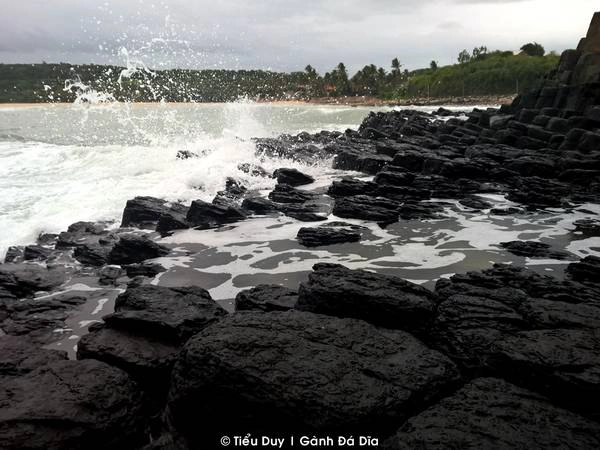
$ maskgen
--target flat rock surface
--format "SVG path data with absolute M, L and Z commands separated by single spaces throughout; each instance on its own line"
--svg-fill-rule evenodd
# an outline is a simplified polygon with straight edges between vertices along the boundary
M 384 443 L 383 448 L 391 450 L 400 449 L 425 449 L 430 450 L 453 449 L 548 449 L 552 448 L 571 449 L 591 449 L 600 447 L 600 424 L 550 404 L 547 399 L 501 380 L 492 378 L 481 378 L 473 381 L 451 396 L 444 399 L 406 422 L 395 435 Z
M 21 264 L 0 264 L 0 287 L 6 290 L 12 294 L 19 297 L 24 297 L 33 295 L 36 291 L 46 291 L 58 287 L 66 281 L 66 275 L 64 267 L 47 268 L 38 264 L 30 263 L 23 263 Z
M 544 277 L 524 269 L 498 265 L 492 269 L 458 276 L 438 282 L 436 292 L 440 299 L 432 335 L 439 348 L 469 371 L 502 376 L 508 380 L 540 392 L 561 404 L 591 416 L 600 416 L 600 336 L 598 330 L 600 323 L 600 298 L 596 289 L 581 284 Z
M 183 341 L 199 331 L 206 326 L 227 314 L 223 308 L 214 302 L 207 291 L 198 287 L 190 287 L 172 288 L 147 285 L 128 289 L 115 300 L 115 312 L 103 318 L 111 327 L 126 329 L 166 340 Z
M 365 322 L 352 319 L 341 319 L 295 311 L 261 313 L 236 313 L 212 325 L 190 339 L 178 359 L 174 368 L 168 402 L 168 412 L 172 425 L 188 439 L 192 447 L 207 437 L 206 430 L 234 429 L 309 430 L 321 431 L 348 430 L 354 432 L 384 429 L 402 418 L 414 407 L 438 395 L 458 379 L 458 373 L 453 363 L 443 355 L 428 348 L 408 333 L 377 328 Z
M 141 413 L 141 395 L 133 381 L 121 370 L 96 360 L 78 361 L 65 360 L 51 363 L 22 376 L 8 380 L 0 385 L 0 446 L 5 449 L 36 449 L 43 450 L 73 448 L 103 449 L 108 448 L 132 448 L 144 441 L 142 435 L 144 419 Z
M 24 375 L 39 367 L 54 361 L 58 361 L 67 359 L 66 352 L 42 349 L 37 345 L 22 337 L 6 335 L 7 336 L 0 336 L 0 377 Z
M 298 299 L 298 292 L 294 290 L 278 285 L 259 285 L 253 288 L 239 292 L 235 299 L 235 310 L 256 310 L 263 311 L 286 310 L 293 309 Z
M 79 340 L 77 348 L 77 359 L 96 359 L 120 368 L 130 374 L 136 381 L 142 385 L 150 383 L 153 390 L 158 391 L 166 389 L 169 374 L 176 355 L 179 350 L 179 346 L 156 338 L 135 334 L 124 330 L 112 329 L 105 326 L 95 326 Z
M 435 306 L 432 292 L 420 286 L 396 277 L 360 270 L 351 270 L 341 265 L 320 263 L 314 266 L 307 282 L 300 285 L 299 298 L 296 309 L 341 317 L 352 317 L 368 321 L 376 325 L 416 332 L 425 330 L 433 318 Z
M 299 230 L 297 236 L 297 240 L 303 245 L 307 247 L 314 247 L 351 242 L 358 242 L 361 237 L 361 233 L 354 228 L 341 226 L 337 227 L 329 227 L 321 226 L 319 227 L 304 227 Z

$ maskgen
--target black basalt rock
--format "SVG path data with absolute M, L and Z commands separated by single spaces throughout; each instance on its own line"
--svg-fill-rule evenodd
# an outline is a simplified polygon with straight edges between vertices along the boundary
M 203 229 L 218 227 L 224 224 L 233 223 L 245 219 L 246 215 L 243 210 L 232 203 L 226 202 L 218 204 L 210 203 L 195 199 L 192 203 L 187 214 L 186 219 L 191 226 Z
M 506 249 L 510 252 L 518 256 L 537 258 L 566 259 L 570 257 L 570 254 L 566 252 L 552 249 L 550 245 L 545 243 L 533 241 L 512 241 L 508 242 L 504 242 L 500 243 L 500 246 Z
M 278 285 L 259 285 L 254 288 L 242 291 L 238 293 L 235 299 L 235 307 L 236 311 L 248 311 L 252 310 L 257 311 L 283 311 L 293 309 L 298 299 L 298 292 L 294 290 Z
M 408 420 L 397 432 L 383 444 L 382 448 L 391 450 L 410 449 L 436 450 L 462 448 L 526 449 L 567 448 L 597 448 L 600 444 L 600 424 L 553 405 L 544 397 L 496 378 L 477 378 L 455 393 Z
M 411 332 L 422 333 L 429 327 L 434 316 L 435 306 L 434 296 L 432 292 L 420 286 L 396 277 L 359 270 L 351 270 L 341 265 L 320 263 L 314 266 L 307 282 L 301 284 L 296 309 L 340 317 L 350 317 L 364 320 L 379 326 L 401 329 Z
M 361 233 L 356 229 L 352 229 L 352 227 L 338 226 L 334 227 L 328 226 L 320 226 L 318 227 L 305 227 L 300 229 L 297 235 L 297 239 L 303 246 L 310 247 L 315 247 L 344 243 L 357 242 L 361 239 Z
M 109 264 L 126 264 L 139 263 L 145 260 L 164 256 L 169 253 L 169 249 L 156 243 L 145 236 L 134 234 L 123 234 L 109 252 L 108 259 Z
M 286 184 L 292 186 L 297 186 L 309 184 L 315 182 L 314 178 L 309 175 L 303 173 L 293 168 L 281 168 L 274 171 L 273 175 L 277 180 L 278 184 Z
M 458 380 L 458 373 L 453 363 L 443 355 L 428 348 L 408 333 L 378 328 L 359 320 L 337 318 L 296 311 L 282 312 L 245 312 L 232 314 L 192 337 L 181 352 L 173 370 L 166 414 L 177 432 L 185 437 L 191 447 L 206 446 L 218 439 L 226 429 L 242 428 L 250 432 L 267 428 L 282 432 L 289 431 L 321 432 L 346 431 L 354 433 L 384 431 L 408 415 L 413 408 L 437 396 Z
M 141 335 L 147 335 L 168 342 L 184 342 L 195 333 L 227 314 L 224 309 L 214 302 L 207 291 L 198 287 L 189 287 L 171 288 L 147 285 L 130 288 L 116 299 L 114 313 L 103 318 L 109 327 L 131 331 Z
M 55 450 L 69 448 L 103 449 L 108 448 L 135 448 L 145 443 L 144 429 L 145 423 L 142 407 L 142 397 L 136 385 L 122 370 L 94 360 L 80 361 L 65 360 L 52 362 L 22 376 L 5 381 L 0 388 L 0 441 L 4 449 L 10 450 L 23 449 Z

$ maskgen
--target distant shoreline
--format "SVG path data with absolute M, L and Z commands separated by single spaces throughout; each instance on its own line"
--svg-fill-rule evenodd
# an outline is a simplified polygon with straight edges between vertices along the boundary
M 319 105 L 342 106 L 363 107 L 424 106 L 463 106 L 467 107 L 479 105 L 491 105 L 510 104 L 513 100 L 515 96 L 478 96 L 458 97 L 436 98 L 414 98 L 398 100 L 386 100 L 373 97 L 357 96 L 350 97 L 327 97 L 307 99 L 290 99 L 268 100 L 264 99 L 253 101 L 256 103 L 263 103 L 299 105 Z M 72 105 L 72 102 L 42 102 L 14 103 L 6 102 L 0 104 L 0 108 L 21 108 L 50 105 Z M 158 102 L 118 102 L 136 105 L 150 105 L 160 103 Z M 203 105 L 220 104 L 227 102 L 196 102 L 195 104 Z M 166 102 L 169 104 L 187 104 L 192 102 Z

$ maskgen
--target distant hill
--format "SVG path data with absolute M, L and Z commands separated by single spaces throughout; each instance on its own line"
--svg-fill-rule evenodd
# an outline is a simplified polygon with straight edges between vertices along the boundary
M 441 97 L 503 95 L 527 91 L 539 84 L 545 74 L 557 66 L 559 57 L 553 54 L 542 56 L 515 55 L 511 52 L 497 51 L 480 55 L 460 64 L 401 72 L 398 66 L 390 72 L 369 64 L 349 78 L 342 62 L 333 71 L 321 76 L 309 65 L 305 71 L 288 73 L 257 70 L 186 70 L 180 69 L 153 71 L 141 69 L 120 79 L 123 67 L 100 65 L 42 64 L 0 64 L 0 103 L 64 101 L 71 102 L 79 95 L 90 100 L 99 92 L 121 101 L 223 102 L 245 97 L 260 99 L 310 98 L 314 97 L 366 95 L 387 99 L 403 99 L 415 97 Z
M 468 62 L 431 69 L 423 69 L 410 73 L 407 81 L 401 88 L 390 94 L 396 97 L 410 97 L 425 96 L 429 93 L 430 97 L 444 97 L 494 95 L 505 95 L 526 92 L 536 87 L 547 73 L 557 67 L 560 57 L 552 53 L 545 56 L 530 56 L 523 54 L 515 55 L 511 52 L 505 52 L 495 51 L 481 56 Z

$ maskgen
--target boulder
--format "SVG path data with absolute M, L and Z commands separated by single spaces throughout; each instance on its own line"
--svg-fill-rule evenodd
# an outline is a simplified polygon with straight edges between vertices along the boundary
M 294 188 L 290 185 L 284 184 L 277 184 L 272 192 L 269 193 L 268 198 L 274 202 L 283 203 L 302 203 L 316 199 L 316 195 L 310 192 L 299 190 Z
M 137 276 L 154 277 L 160 273 L 167 271 L 161 264 L 149 262 L 144 262 L 142 263 L 131 264 L 123 266 L 126 271 L 128 277 L 133 278 Z
M 281 311 L 293 309 L 298 299 L 298 292 L 294 290 L 278 285 L 259 285 L 254 288 L 242 291 L 238 293 L 235 299 L 235 307 L 236 311 L 246 310 L 265 311 Z
M 152 197 L 137 197 L 127 201 L 126 206 L 123 212 L 121 227 L 154 228 L 162 215 L 166 215 L 173 214 L 178 215 L 185 214 L 187 210 L 186 206 L 179 204 L 170 204 L 164 200 Z
M 156 230 L 163 236 L 167 234 L 171 231 L 190 228 L 190 225 L 187 220 L 188 207 L 184 208 L 181 208 L 181 210 L 172 210 L 161 214 L 159 218 L 156 226 Z
M 73 257 L 82 264 L 87 266 L 100 267 L 108 263 L 110 253 L 113 248 L 113 245 L 105 245 L 98 243 L 90 243 L 77 246 L 73 252 Z
M 218 322 L 192 337 L 181 352 L 173 370 L 166 414 L 174 428 L 187 439 L 191 447 L 199 448 L 215 442 L 225 430 L 240 429 L 250 432 L 263 429 L 285 431 L 328 432 L 345 431 L 354 433 L 379 431 L 399 422 L 415 408 L 440 394 L 458 380 L 458 373 L 453 363 L 443 355 L 430 349 L 409 334 L 401 331 L 380 329 L 359 320 L 335 318 L 296 311 L 281 312 L 236 313 Z
M 131 288 L 116 298 L 114 313 L 104 317 L 105 322 L 111 327 L 125 330 L 171 342 L 183 342 L 206 326 L 216 321 L 227 314 L 223 308 L 214 302 L 207 291 L 199 287 L 190 287 L 170 288 L 151 285 L 145 285 Z
M 367 220 L 385 224 L 393 223 L 398 221 L 400 203 L 389 199 L 364 195 L 351 196 L 336 198 L 332 212 L 335 216 L 343 218 L 353 218 Z
M 297 236 L 298 242 L 304 246 L 309 247 L 314 247 L 353 242 L 358 242 L 361 238 L 361 233 L 355 227 L 341 226 L 336 227 L 326 226 L 321 226 L 317 227 L 304 227 L 299 230 Z
M 28 297 L 39 291 L 49 291 L 63 284 L 66 280 L 66 273 L 64 267 L 57 267 L 47 268 L 34 263 L 23 263 L 17 264 L 0 264 L 0 287 L 12 294 L 18 297 Z
M 114 448 L 136 448 L 145 442 L 141 395 L 134 382 L 122 370 L 94 360 L 78 361 L 67 360 L 52 362 L 22 376 L 5 381 L 0 387 L 0 442 L 5 450 L 32 449 L 47 450 L 73 448 L 99 449 Z
M 566 273 L 574 280 L 596 283 L 600 283 L 600 257 L 590 255 L 584 258 L 579 262 L 570 264 L 566 269 Z
M 219 204 L 208 203 L 201 200 L 195 200 L 192 203 L 187 214 L 186 219 L 190 225 L 199 229 L 204 229 L 217 227 L 224 224 L 233 223 L 245 219 L 246 215 L 243 210 L 231 203 Z
M 512 241 L 508 242 L 504 242 L 500 243 L 500 246 L 508 250 L 509 252 L 519 256 L 534 258 L 542 258 L 557 259 L 561 260 L 570 258 L 570 254 L 566 252 L 558 250 L 553 250 L 549 244 L 533 241 Z
M 99 243 L 100 239 L 109 239 L 109 233 L 106 229 L 108 225 L 104 223 L 82 222 L 76 222 L 68 227 L 67 231 L 59 234 L 55 245 L 57 249 L 65 249 L 82 246 L 88 244 L 95 244 Z
M 440 450 L 445 449 L 545 449 L 554 448 L 591 449 L 600 446 L 600 425 L 569 411 L 556 407 L 543 397 L 499 379 L 491 378 L 477 378 L 455 393 L 408 420 L 397 432 L 383 444 L 382 448 L 391 450 L 406 449 Z
M 292 186 L 297 186 L 309 184 L 313 183 L 315 181 L 314 178 L 301 172 L 296 169 L 292 168 L 281 168 L 274 171 L 273 175 L 277 180 L 278 184 L 286 184 Z
M 29 261 L 30 260 L 39 260 L 44 261 L 48 259 L 52 253 L 53 249 L 46 247 L 38 245 L 29 245 L 25 246 L 23 255 L 25 260 Z
M 111 264 L 128 264 L 139 263 L 148 259 L 152 259 L 167 255 L 170 249 L 156 243 L 145 236 L 134 234 L 123 234 L 111 250 L 108 256 L 108 262 Z
M 396 277 L 359 270 L 351 270 L 341 265 L 320 263 L 314 266 L 307 282 L 301 284 L 296 309 L 341 317 L 350 317 L 364 320 L 376 325 L 419 333 L 425 331 L 432 321 L 435 308 L 434 296 L 432 292 L 420 286 Z

